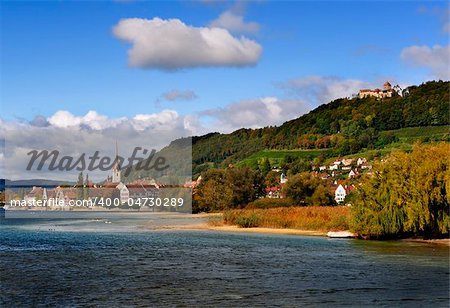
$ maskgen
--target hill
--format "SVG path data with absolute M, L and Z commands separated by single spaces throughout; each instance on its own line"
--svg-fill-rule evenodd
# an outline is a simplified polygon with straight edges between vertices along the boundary
M 212 133 L 202 136 L 192 136 L 192 169 L 194 178 L 211 167 L 227 166 L 231 164 L 246 164 L 256 168 L 265 157 L 273 163 L 278 163 L 284 159 L 324 160 L 335 156 L 346 156 L 360 152 L 383 151 L 398 147 L 403 148 L 411 148 L 411 144 L 419 139 L 423 142 L 449 140 L 449 121 L 450 81 L 430 81 L 417 86 L 412 86 L 407 89 L 409 93 L 405 96 L 395 95 L 390 98 L 377 99 L 373 97 L 361 98 L 341 98 L 320 106 L 299 118 L 289 121 L 278 127 L 267 127 L 259 129 L 240 129 L 229 134 Z M 184 138 L 173 142 L 159 153 L 172 155 L 189 144 L 189 139 Z M 152 175 L 134 172 L 130 175 L 130 179 Z M 187 166 L 183 166 L 183 173 L 187 171 Z
M 395 95 L 391 98 L 378 99 L 374 98 L 342 98 L 320 106 L 308 113 L 296 119 L 289 121 L 278 127 L 269 127 L 258 129 L 241 129 L 229 134 L 212 133 L 201 137 L 193 137 L 193 172 L 195 176 L 212 165 L 225 165 L 244 161 L 254 165 L 254 158 L 270 158 L 274 155 L 285 155 L 302 156 L 312 160 L 319 155 L 326 157 L 343 156 L 366 150 L 377 149 L 383 149 L 390 144 L 397 142 L 411 143 L 417 140 L 448 140 L 449 134 L 449 90 L 450 82 L 436 81 L 431 81 L 421 85 L 408 87 L 409 94 L 404 96 Z
M 16 180 L 0 179 L 0 186 L 2 191 L 6 188 L 10 190 L 29 189 L 35 186 L 40 187 L 53 188 L 57 186 L 72 186 L 76 184 L 74 182 L 62 181 L 42 179 L 17 180 Z

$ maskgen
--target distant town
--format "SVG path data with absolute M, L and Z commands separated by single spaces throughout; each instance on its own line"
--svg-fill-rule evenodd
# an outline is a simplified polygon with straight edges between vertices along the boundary
M 83 209 L 114 208 L 121 207 L 126 209 L 136 204 L 135 208 L 150 208 L 154 210 L 156 206 L 163 207 L 170 203 L 174 204 L 170 198 L 166 197 L 157 204 L 153 204 L 157 198 L 159 200 L 163 194 L 160 193 L 162 189 L 190 190 L 191 187 L 189 183 L 181 186 L 168 185 L 159 182 L 154 179 L 141 179 L 130 181 L 125 184 L 122 179 L 122 170 L 118 159 L 116 159 L 112 167 L 112 173 L 103 181 L 99 183 L 94 183 L 89 178 L 87 174 L 85 178 L 81 172 L 75 185 L 59 185 L 53 188 L 34 186 L 29 191 L 24 188 L 15 188 L 15 192 L 7 189 L 7 200 L 10 200 L 10 207 L 16 205 L 20 208 L 30 208 L 35 209 L 37 204 L 44 205 L 46 210 L 60 210 L 73 209 L 79 207 Z M 176 200 L 175 204 L 181 207 L 180 203 L 185 203 Z

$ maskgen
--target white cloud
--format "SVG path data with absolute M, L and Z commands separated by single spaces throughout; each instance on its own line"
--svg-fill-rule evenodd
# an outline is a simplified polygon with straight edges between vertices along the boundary
M 426 46 L 411 46 L 403 49 L 401 53 L 401 59 L 410 65 L 414 67 L 420 67 L 428 69 L 435 78 L 442 79 L 446 79 L 446 80 L 450 78 L 449 64 L 450 54 L 450 45 L 444 46 L 436 45 L 432 47 Z
M 34 118 L 30 123 L 31 125 L 39 127 L 44 127 L 49 125 L 48 121 L 47 120 L 44 116 L 40 115 L 38 115 L 34 117 Z
M 360 89 L 374 87 L 371 83 L 369 83 L 355 79 L 348 79 L 332 76 L 305 76 L 298 78 L 292 79 L 282 83 L 278 84 L 279 87 L 291 93 L 304 100 L 309 102 L 312 106 L 316 106 L 320 104 L 327 103 L 335 99 L 340 98 L 347 97 L 358 92 Z
M 64 110 L 60 110 L 62 111 L 58 111 L 47 119 L 47 121 L 51 126 L 61 128 L 79 128 L 82 126 L 95 130 L 101 130 L 110 127 L 114 127 L 126 118 L 113 119 L 109 119 L 108 117 L 99 114 L 95 111 L 89 111 L 86 115 L 82 116 L 76 116 L 69 112 Z
M 47 119 L 50 124 L 57 127 L 66 127 L 77 126 L 81 124 L 82 119 L 83 118 L 74 116 L 74 115 L 67 111 L 57 111 L 56 113 Z
M 197 96 L 195 92 L 190 90 L 172 90 L 167 92 L 166 92 L 161 95 L 164 100 L 170 101 L 185 100 L 190 101 L 188 100 L 193 100 L 197 98 Z
M 118 118 L 109 118 L 105 115 L 101 115 L 96 112 L 91 110 L 85 116 L 76 116 L 67 111 L 58 111 L 47 119 L 48 123 L 53 127 L 60 128 L 67 128 L 75 130 L 89 129 L 98 131 L 113 128 L 117 128 L 126 125 L 137 131 L 145 130 L 150 128 L 158 130 L 161 129 L 165 130 L 174 128 L 174 125 L 178 125 L 180 120 L 178 113 L 174 110 L 164 110 L 159 113 L 149 114 L 138 114 L 131 118 L 122 117 Z
M 206 134 L 211 132 L 214 129 L 203 126 L 200 122 L 199 116 L 197 115 L 188 115 L 184 116 L 184 127 L 191 132 L 192 132 L 192 136 L 198 136 Z
M 210 25 L 212 27 L 224 28 L 232 32 L 242 32 L 255 33 L 259 31 L 260 27 L 259 23 L 253 22 L 245 22 L 243 16 L 236 14 L 231 11 L 225 11 L 216 19 L 211 22 Z
M 304 102 L 299 100 L 281 100 L 275 97 L 264 97 L 256 99 L 242 100 L 224 107 L 211 109 L 199 113 L 201 117 L 213 117 L 213 122 L 211 125 L 215 131 L 230 132 L 243 127 L 248 128 L 257 128 L 274 125 L 279 125 L 286 121 L 297 117 L 310 110 L 310 106 Z
M 258 62 L 262 52 L 262 48 L 258 43 L 243 36 L 238 38 L 231 35 L 226 29 L 211 27 L 195 27 L 187 25 L 178 19 L 170 19 L 166 20 L 158 18 L 149 19 L 131 18 L 122 20 L 112 29 L 115 37 L 133 44 L 128 53 L 129 66 L 150 69 L 173 70 L 186 68 L 220 66 L 229 66 L 238 67 L 254 65 Z
M 139 114 L 135 116 L 132 120 L 132 124 L 135 129 L 141 131 L 149 128 L 154 129 L 158 129 L 158 130 L 162 129 L 167 130 L 175 129 L 176 125 L 178 125 L 179 117 L 178 113 L 173 110 L 164 110 L 157 114 Z
M 78 116 L 66 111 L 59 111 L 47 118 L 46 125 L 35 126 L 33 122 L 5 121 L 0 119 L 0 136 L 5 136 L 6 142 L 4 153 L 4 158 L 0 158 L 0 164 L 4 160 L 6 167 L 2 176 L 13 179 L 38 178 L 61 179 L 71 180 L 76 179 L 76 171 L 69 172 L 25 170 L 30 158 L 27 153 L 33 150 L 59 150 L 62 156 L 67 155 L 78 157 L 83 153 L 90 156 L 96 151 L 100 151 L 101 156 L 113 157 L 116 140 L 119 144 L 120 156 L 129 157 L 136 146 L 148 149 L 161 149 L 172 141 L 181 137 L 189 136 L 197 132 L 198 125 L 188 117 L 180 116 L 175 110 L 164 110 L 158 113 L 148 114 L 138 114 L 132 117 L 111 118 L 94 111 L 89 111 L 86 115 Z M 89 172 L 89 176 L 97 180 L 103 180 L 108 174 L 102 171 Z M 186 157 L 187 161 L 192 158 Z

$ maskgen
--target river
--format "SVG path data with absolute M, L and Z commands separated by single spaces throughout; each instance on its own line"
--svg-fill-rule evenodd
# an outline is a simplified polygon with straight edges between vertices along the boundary
M 385 242 L 267 234 L 222 233 L 217 231 L 167 230 L 160 227 L 172 224 L 189 224 L 195 218 L 151 213 L 135 216 L 124 214 L 98 214 L 68 216 L 60 214 L 43 216 L 26 214 L 22 217 L 9 217 L 0 221 L 0 307 L 46 306 L 181 306 L 194 307 L 279 306 L 285 307 L 302 306 L 376 305 L 387 306 L 418 306 L 449 307 L 449 248 L 444 246 L 396 241 Z M 143 225 L 155 227 L 143 229 Z

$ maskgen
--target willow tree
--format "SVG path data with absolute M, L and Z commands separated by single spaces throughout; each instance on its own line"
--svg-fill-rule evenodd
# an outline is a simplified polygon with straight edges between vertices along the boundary
M 415 145 L 411 153 L 397 152 L 392 153 L 385 161 L 375 164 L 373 174 L 365 178 L 358 190 L 354 206 L 352 211 L 353 217 L 353 229 L 360 234 L 372 237 L 418 235 L 422 235 L 427 237 L 447 235 L 449 230 L 450 178 L 450 144 L 442 143 L 433 145 Z

